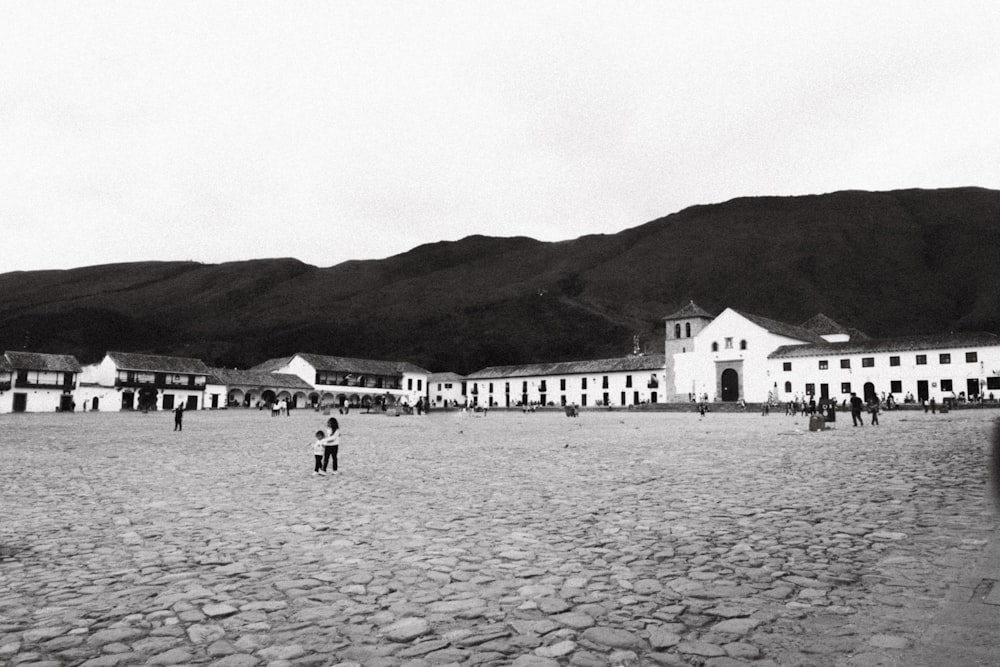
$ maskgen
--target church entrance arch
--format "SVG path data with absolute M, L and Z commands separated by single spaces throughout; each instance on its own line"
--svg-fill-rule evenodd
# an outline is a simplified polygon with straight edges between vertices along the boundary
M 736 401 L 740 398 L 739 385 L 739 374 L 735 369 L 727 368 L 721 373 L 721 401 L 726 402 Z

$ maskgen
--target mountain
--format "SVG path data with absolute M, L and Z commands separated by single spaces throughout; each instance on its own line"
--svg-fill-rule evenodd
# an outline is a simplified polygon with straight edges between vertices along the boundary
M 847 191 L 815 196 L 741 198 L 718 204 L 695 206 L 622 232 L 548 243 L 528 238 L 469 237 L 459 241 L 432 243 L 384 260 L 352 261 L 321 269 L 289 258 L 206 265 L 192 262 L 145 262 L 96 266 L 60 271 L 0 273 L 0 348 L 74 354 L 85 363 L 99 359 L 107 349 L 196 356 L 212 364 L 242 367 L 298 351 L 410 361 L 433 371 L 469 372 L 491 365 L 621 356 L 632 351 L 634 335 L 646 351 L 659 352 L 663 341 L 663 318 L 691 299 L 712 312 L 730 307 L 797 324 L 820 312 L 876 337 L 975 329 L 1000 332 L 1000 191 L 972 188 L 878 192 Z

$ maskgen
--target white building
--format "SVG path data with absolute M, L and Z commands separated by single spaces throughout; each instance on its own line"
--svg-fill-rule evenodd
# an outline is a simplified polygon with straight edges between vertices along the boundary
M 663 389 L 665 356 L 661 355 L 637 355 L 623 358 L 524 365 L 488 367 L 466 377 L 469 405 L 486 407 L 547 406 L 630 406 L 664 401 Z
M 81 378 L 80 395 L 88 405 L 86 409 L 107 411 L 128 410 L 171 410 L 182 404 L 189 410 L 199 409 L 203 402 L 205 388 L 210 370 L 200 359 L 108 351 L 101 362 L 84 367 Z
M 467 405 L 466 378 L 458 374 L 450 372 L 434 373 L 429 376 L 427 386 L 427 398 L 431 407 L 463 406 Z
M 673 400 L 702 400 L 763 402 L 769 400 L 787 401 L 797 398 L 832 398 L 842 403 L 853 392 L 863 397 L 892 395 L 898 403 L 911 395 L 915 401 L 956 397 L 1000 396 L 1000 338 L 990 333 L 975 333 L 872 339 L 821 314 L 798 326 L 729 309 L 714 317 L 692 303 L 666 319 L 667 377 L 672 379 Z
M 76 358 L 70 355 L 61 355 L 9 351 L 0 356 L 0 413 L 21 412 L 50 412 L 57 411 L 70 412 L 76 409 L 77 389 L 81 367 Z
M 299 377 L 291 374 L 219 368 L 211 368 L 211 373 L 206 384 L 204 405 L 210 409 L 232 407 L 258 407 L 285 400 L 290 408 L 306 408 L 309 404 L 309 396 L 314 390 L 313 386 Z
M 420 401 L 425 400 L 426 387 L 430 372 L 407 362 L 382 361 L 330 356 L 307 353 L 297 353 L 289 357 L 273 359 L 256 366 L 250 370 L 274 373 L 288 373 L 296 376 L 313 386 L 308 398 L 310 405 L 348 405 L 363 407 L 381 404 L 402 404 L 414 406 Z

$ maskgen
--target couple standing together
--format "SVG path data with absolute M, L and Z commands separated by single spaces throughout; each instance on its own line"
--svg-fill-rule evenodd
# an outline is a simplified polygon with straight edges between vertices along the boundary
M 326 429 L 315 432 L 316 439 L 312 445 L 315 462 L 313 476 L 325 476 L 329 465 L 332 461 L 332 474 L 338 474 L 338 454 L 340 439 L 340 431 L 337 419 L 331 417 L 327 422 Z

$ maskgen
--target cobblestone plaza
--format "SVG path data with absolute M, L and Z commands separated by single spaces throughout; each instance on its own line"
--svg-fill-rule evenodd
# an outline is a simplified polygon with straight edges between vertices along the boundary
M 615 412 L 585 412 L 576 420 L 555 412 L 387 417 L 353 412 L 341 418 L 340 475 L 313 477 L 310 443 L 326 417 L 308 410 L 273 419 L 268 412 L 188 412 L 182 432 L 174 432 L 170 413 L 10 415 L 0 420 L 0 665 L 331 665 L 381 667 L 440 665 L 710 665 L 914 665 L 926 660 L 931 642 L 939 647 L 942 616 L 956 603 L 982 598 L 980 618 L 996 618 L 1000 603 L 989 580 L 970 578 L 970 569 L 993 542 L 998 517 L 986 483 L 989 438 L 996 412 L 979 410 L 933 415 L 912 411 L 883 413 L 878 427 L 852 428 L 843 415 L 833 431 L 809 432 L 806 418 L 778 415 Z

